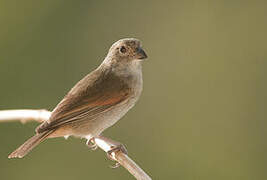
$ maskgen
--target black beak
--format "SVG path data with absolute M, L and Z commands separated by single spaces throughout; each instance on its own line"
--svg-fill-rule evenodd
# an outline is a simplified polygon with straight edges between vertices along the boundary
M 137 58 L 140 59 L 146 59 L 147 57 L 146 53 L 145 52 L 142 48 L 138 48 L 137 53 Z

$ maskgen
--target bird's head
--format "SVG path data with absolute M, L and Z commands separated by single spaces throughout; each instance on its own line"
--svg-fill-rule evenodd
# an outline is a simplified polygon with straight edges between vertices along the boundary
M 112 45 L 108 53 L 107 57 L 118 62 L 126 63 L 136 61 L 140 61 L 147 58 L 147 56 L 144 50 L 142 49 L 140 40 L 133 38 L 127 38 L 119 40 Z

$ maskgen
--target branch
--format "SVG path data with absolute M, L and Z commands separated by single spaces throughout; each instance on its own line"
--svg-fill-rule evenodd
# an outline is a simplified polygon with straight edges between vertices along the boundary
M 20 120 L 23 124 L 29 121 L 33 121 L 42 122 L 48 120 L 51 114 L 51 112 L 46 110 L 4 110 L 0 111 L 0 122 L 7 122 Z M 112 151 L 110 155 L 112 160 L 116 161 L 130 172 L 136 179 L 141 180 L 151 180 L 151 179 L 134 161 L 129 157 L 125 151 L 122 151 L 122 149 L 118 149 L 117 151 Z M 94 140 L 97 146 L 107 153 L 109 153 L 114 147 L 118 147 L 120 143 L 105 137 L 101 136 L 97 137 L 95 137 Z

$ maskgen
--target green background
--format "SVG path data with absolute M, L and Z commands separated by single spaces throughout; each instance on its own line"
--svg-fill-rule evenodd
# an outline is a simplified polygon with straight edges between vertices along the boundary
M 53 0 L 40 1 L 32 0 L 18 1 L 0 0 L 0 109 L 43 108 L 52 110 L 74 84 L 101 63 L 112 43 L 119 39 L 127 37 L 135 37 L 141 40 L 149 58 L 144 64 L 144 90 L 139 103 L 118 123 L 103 134 L 125 144 L 131 157 L 154 179 L 215 180 L 260 180 L 267 179 L 267 120 L 267 87 L 266 83 L 267 69 L 267 1 L 238 0 L 228 1 L 196 1 L 191 0 L 177 1 L 117 1 Z M 0 180 L 45 180 L 49 179 L 64 180 L 107 179 L 111 180 L 126 179 L 134 179 L 123 167 L 115 170 L 107 167 L 113 163 L 107 159 L 103 151 L 99 150 L 92 152 L 86 146 L 84 140 L 72 138 L 66 141 L 62 138 L 46 140 L 23 159 L 8 160 L 7 155 L 33 134 L 37 123 L 22 124 L 14 123 L 0 123 Z

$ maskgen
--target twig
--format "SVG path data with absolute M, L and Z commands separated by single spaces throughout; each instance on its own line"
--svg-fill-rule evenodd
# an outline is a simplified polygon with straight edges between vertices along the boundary
M 22 122 L 23 123 L 25 123 L 29 121 L 33 121 L 42 122 L 48 120 L 51 114 L 51 112 L 43 109 L 39 110 L 32 110 L 28 109 L 30 110 L 1 110 L 0 113 L 0 120 L 1 122 L 6 121 L 16 121 L 18 120 Z
M 0 122 L 7 122 L 20 120 L 23 124 L 29 121 L 33 121 L 42 122 L 48 120 L 51 114 L 51 112 L 46 110 L 4 110 L 0 111 Z M 119 151 L 114 151 L 110 154 L 112 159 L 116 161 L 130 172 L 136 179 L 141 180 L 152 180 L 126 153 L 121 150 L 117 150 Z M 105 137 L 101 136 L 99 137 L 95 137 L 94 140 L 97 146 L 107 153 L 115 147 L 117 147 L 120 143 Z

